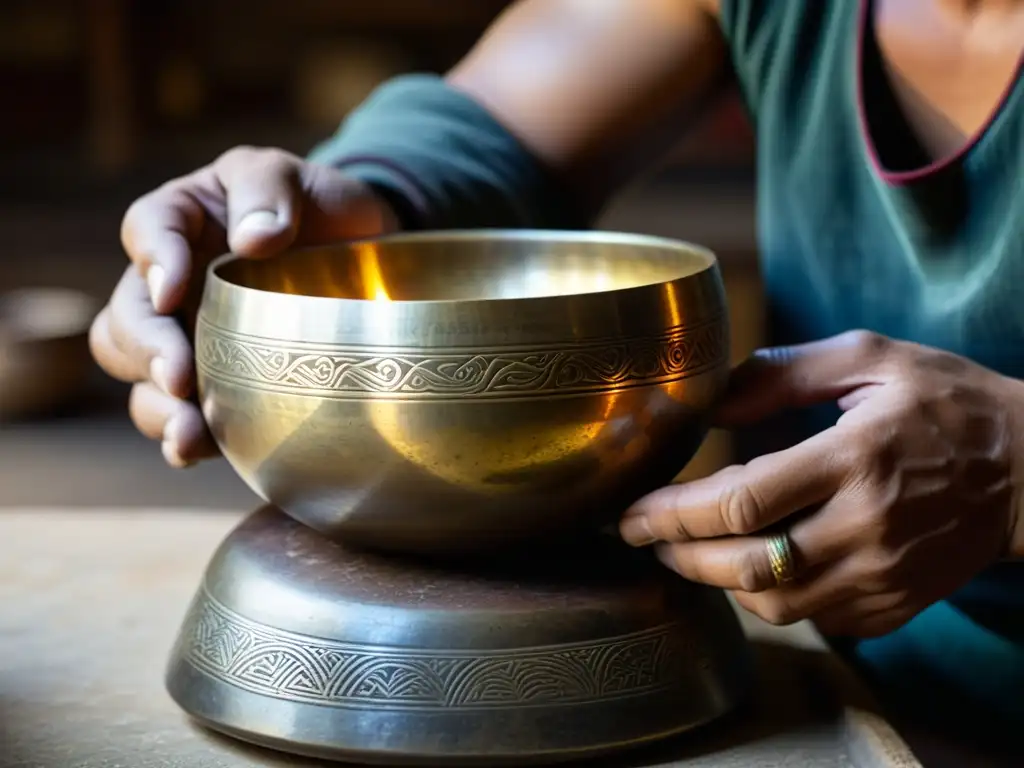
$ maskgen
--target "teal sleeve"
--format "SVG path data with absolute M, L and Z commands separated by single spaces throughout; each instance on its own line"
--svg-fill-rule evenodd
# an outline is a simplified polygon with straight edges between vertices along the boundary
M 495 228 L 580 229 L 590 225 L 591 214 L 578 208 L 554 175 L 482 106 L 435 75 L 406 75 L 383 84 L 345 120 L 336 134 L 314 150 L 309 160 L 338 167 L 372 186 L 394 205 L 406 229 Z

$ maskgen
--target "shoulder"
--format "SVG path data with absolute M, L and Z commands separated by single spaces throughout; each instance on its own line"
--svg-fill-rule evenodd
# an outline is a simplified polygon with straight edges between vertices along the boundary
M 746 49 L 774 38 L 800 36 L 809 32 L 821 33 L 833 19 L 846 15 L 850 9 L 859 6 L 861 0 L 713 0 L 713 6 L 723 32 L 733 45 L 741 49 Z
M 767 87 L 803 80 L 817 68 L 816 64 L 838 55 L 843 46 L 835 44 L 853 32 L 861 0 L 716 0 L 717 15 L 723 36 L 727 42 L 736 76 L 752 107 L 756 107 L 757 97 Z

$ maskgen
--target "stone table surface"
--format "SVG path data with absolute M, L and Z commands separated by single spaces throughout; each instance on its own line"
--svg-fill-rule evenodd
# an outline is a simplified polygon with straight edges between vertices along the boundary
M 0 768 L 222 768 L 308 766 L 325 764 L 249 748 L 208 734 L 192 725 L 165 694 L 162 677 L 170 646 L 207 561 L 216 546 L 239 519 L 239 514 L 213 511 L 0 509 Z M 759 658 L 758 690 L 743 710 L 723 721 L 652 750 L 600 761 L 600 766 L 631 768 L 685 766 L 848 768 L 921 765 L 901 739 L 876 711 L 858 682 L 828 650 L 809 626 L 773 628 L 745 616 L 744 622 Z

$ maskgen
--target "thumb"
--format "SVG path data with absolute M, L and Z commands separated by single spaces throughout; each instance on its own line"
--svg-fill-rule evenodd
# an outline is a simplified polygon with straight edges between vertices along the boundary
M 287 213 L 260 208 L 237 213 L 239 219 L 230 232 L 228 241 L 232 251 L 241 255 L 256 257 L 273 254 L 289 247 L 294 239 L 294 229 Z
M 301 210 L 301 187 L 299 177 L 300 161 L 292 155 L 276 150 L 238 148 L 228 152 L 214 164 L 214 171 L 224 191 L 226 208 L 226 226 L 229 246 L 232 252 L 245 256 L 258 257 L 273 255 L 291 246 L 297 235 Z
M 306 163 L 301 170 L 302 186 L 307 192 L 307 204 L 304 208 L 301 228 L 298 237 L 302 244 L 313 245 L 383 236 L 396 232 L 400 228 L 397 215 L 387 202 L 366 183 L 332 167 Z
M 725 427 L 754 423 L 786 409 L 806 407 L 840 399 L 863 387 L 883 383 L 881 364 L 889 353 L 894 342 L 882 336 L 864 331 L 854 331 L 807 344 L 759 350 L 733 371 L 725 398 L 716 415 L 717 425 Z

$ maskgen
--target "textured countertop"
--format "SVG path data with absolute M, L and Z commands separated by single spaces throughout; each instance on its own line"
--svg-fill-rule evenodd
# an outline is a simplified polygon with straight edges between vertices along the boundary
M 320 764 L 243 747 L 206 734 L 190 724 L 164 692 L 162 678 L 169 647 L 210 554 L 238 518 L 236 513 L 169 510 L 106 511 L 93 510 L 0 509 L 0 768 L 241 768 L 245 766 L 308 766 Z M 747 630 L 756 643 L 760 662 L 760 687 L 753 704 L 730 719 L 652 751 L 603 762 L 606 766 L 857 767 L 920 765 L 893 730 L 871 710 L 858 685 L 807 626 L 777 629 L 749 620 Z

